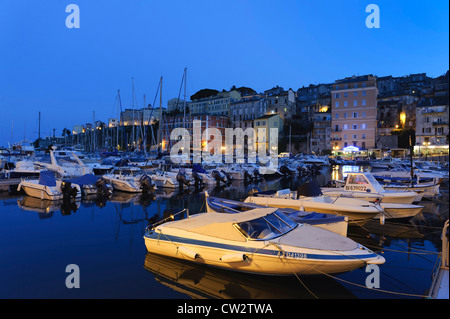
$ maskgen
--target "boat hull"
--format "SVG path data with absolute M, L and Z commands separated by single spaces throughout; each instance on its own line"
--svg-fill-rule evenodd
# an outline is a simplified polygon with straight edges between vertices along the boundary
M 279 245 L 266 242 L 256 243 L 252 246 L 243 247 L 215 241 L 197 240 L 192 239 L 160 234 L 153 232 L 145 235 L 145 244 L 148 252 L 189 261 L 210 266 L 241 272 L 268 275 L 290 276 L 296 274 L 320 274 L 339 273 L 349 271 L 365 265 L 368 260 L 356 255 L 344 256 L 343 252 L 332 254 L 326 254 L 322 251 L 318 250 L 304 249 L 291 246 L 281 250 Z M 365 256 L 373 263 L 384 263 L 384 258 L 372 254 Z M 223 256 L 240 256 L 246 256 L 241 260 L 225 261 Z M 195 255 L 188 256 L 187 252 L 195 252 Z
M 417 193 L 409 192 L 393 192 L 389 192 L 383 193 L 379 195 L 372 193 L 351 191 L 347 191 L 343 189 L 335 188 L 321 188 L 324 195 L 331 196 L 341 196 L 355 198 L 371 202 L 381 198 L 381 202 L 386 203 L 409 204 L 420 201 L 422 199 L 422 195 Z
M 352 208 L 344 207 L 344 205 L 324 204 L 311 201 L 306 201 L 295 199 L 249 196 L 244 202 L 252 203 L 267 207 L 288 208 L 303 211 L 337 215 L 340 216 L 348 216 L 349 225 L 355 225 L 362 226 L 381 212 L 374 208 L 367 207 L 366 209 L 354 207 Z

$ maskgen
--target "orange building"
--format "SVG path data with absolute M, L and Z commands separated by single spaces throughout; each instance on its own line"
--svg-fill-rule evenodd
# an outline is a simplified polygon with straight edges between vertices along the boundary
M 334 154 L 338 154 L 344 151 L 348 147 L 356 147 L 360 150 L 366 150 L 376 148 L 377 122 L 377 101 L 378 91 L 376 81 L 376 77 L 371 75 L 355 76 L 336 81 L 331 92 L 332 106 L 332 112 L 331 143 L 330 148 Z

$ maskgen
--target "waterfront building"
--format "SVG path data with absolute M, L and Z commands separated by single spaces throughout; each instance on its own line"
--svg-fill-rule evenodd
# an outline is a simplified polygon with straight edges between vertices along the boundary
M 279 114 L 273 114 L 269 113 L 258 118 L 254 120 L 254 127 L 256 136 L 254 136 L 254 141 L 255 149 L 253 150 L 257 151 L 260 146 L 259 144 L 265 144 L 265 148 L 267 152 L 278 153 L 278 146 L 272 146 L 275 148 L 269 149 L 270 142 L 272 135 L 271 127 L 272 128 L 278 129 L 278 140 L 283 132 L 283 120 Z
M 207 140 L 203 140 L 203 133 L 208 128 L 217 128 L 222 135 L 222 145 L 224 145 L 225 137 L 225 129 L 229 127 L 229 118 L 226 116 L 221 116 L 205 114 L 196 114 L 191 116 L 191 122 L 184 121 L 184 115 L 169 116 L 164 118 L 162 129 L 162 151 L 170 151 L 170 149 L 176 141 L 172 141 L 170 137 L 173 129 L 180 128 L 185 128 L 188 130 L 191 141 L 191 146 L 193 146 L 192 142 L 194 139 L 201 140 L 202 146 L 203 148 L 206 144 Z M 193 129 L 196 124 L 195 128 L 200 128 L 201 136 L 194 135 L 194 130 Z
M 160 108 L 158 107 L 153 108 L 151 107 L 145 107 L 147 108 L 135 109 L 126 109 L 121 112 L 121 125 L 128 126 L 133 125 L 149 125 L 160 119 Z M 165 108 L 161 108 L 161 112 L 165 112 Z
M 189 101 L 186 101 L 182 99 L 176 98 L 172 98 L 167 101 L 167 112 L 172 112 L 176 111 L 181 112 L 183 113 L 185 105 L 186 105 L 186 113 L 188 113 Z
M 242 128 L 243 130 L 254 127 L 254 120 L 257 118 L 262 116 L 267 113 L 267 101 L 263 95 L 257 94 L 253 94 L 255 95 L 243 96 L 239 101 L 235 101 L 230 104 L 230 119 L 232 128 Z
M 109 118 L 108 121 L 108 127 L 117 127 L 119 124 L 119 120 L 115 118 Z
M 378 90 L 375 76 L 371 75 L 365 75 L 363 76 L 355 76 L 336 81 L 331 92 L 332 112 L 331 145 L 332 153 L 337 154 L 341 154 L 347 147 L 351 146 L 364 151 L 362 155 L 369 155 L 366 151 L 376 147 L 377 123 L 377 102 Z
M 317 85 L 310 85 L 307 87 L 303 87 L 297 90 L 297 113 L 304 122 L 308 124 L 311 129 L 311 132 L 307 134 L 307 153 L 312 152 L 319 154 L 326 152 L 330 149 L 331 139 L 331 94 L 332 84 L 319 84 Z
M 416 108 L 416 140 L 415 153 L 423 155 L 441 155 L 448 154 L 449 120 L 449 96 L 440 96 L 426 97 L 421 99 Z
M 296 110 L 296 105 L 295 92 L 291 89 L 284 91 L 281 87 L 276 87 L 271 89 L 264 92 L 265 99 L 267 107 L 267 112 L 271 114 L 279 114 L 282 120 L 284 121 L 292 119 L 292 116 Z
M 190 102 L 189 107 L 190 111 L 190 115 L 196 115 L 205 114 L 217 116 L 230 116 L 230 107 L 231 103 L 241 100 L 241 95 L 237 90 L 232 90 L 228 92 L 220 92 L 215 95 L 198 99 L 194 99 Z

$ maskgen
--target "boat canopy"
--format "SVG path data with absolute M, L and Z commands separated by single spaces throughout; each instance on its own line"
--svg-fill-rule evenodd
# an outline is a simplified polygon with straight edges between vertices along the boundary
M 192 172 L 203 173 L 207 174 L 205 173 L 207 173 L 205 169 L 203 168 L 201 164 L 194 164 L 192 170 Z
M 73 184 L 77 184 L 81 187 L 83 187 L 85 185 L 95 185 L 99 178 L 99 177 L 96 176 L 92 174 L 85 174 L 85 175 L 75 178 L 69 180 L 67 180 Z
M 53 171 L 41 171 L 40 174 L 39 180 L 39 184 L 46 186 L 52 187 L 56 186 L 56 182 L 55 175 Z
M 312 181 L 314 182 L 308 182 L 299 186 L 297 189 L 297 199 L 299 196 L 314 197 L 322 195 L 321 187 L 317 184 L 319 183 Z
M 253 221 L 271 214 L 278 210 L 275 208 L 263 208 L 242 212 L 238 214 L 204 213 L 194 215 L 187 219 L 166 223 L 156 228 L 157 231 L 159 227 L 179 229 L 207 236 L 215 237 L 226 240 L 245 242 L 246 240 L 246 235 L 240 231 L 238 227 L 235 226 L 246 222 Z M 296 225 L 298 225 L 289 219 L 290 222 Z

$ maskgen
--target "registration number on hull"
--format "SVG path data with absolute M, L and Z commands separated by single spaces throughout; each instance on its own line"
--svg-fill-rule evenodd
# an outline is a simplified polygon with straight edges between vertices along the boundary
M 286 255 L 286 257 L 301 259 L 307 259 L 307 254 L 303 253 L 289 252 L 287 252 Z

